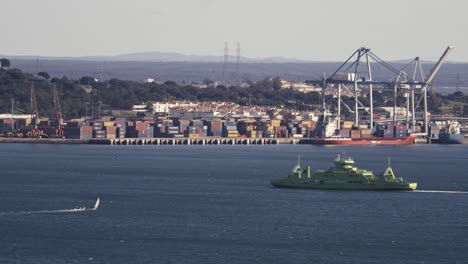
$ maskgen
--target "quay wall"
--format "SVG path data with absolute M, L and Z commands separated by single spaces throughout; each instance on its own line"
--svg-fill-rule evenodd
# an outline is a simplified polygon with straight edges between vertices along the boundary
M 279 144 L 294 144 L 298 143 L 299 139 L 281 138 L 218 138 L 212 137 L 191 139 L 187 138 L 129 138 L 107 139 L 72 139 L 50 138 L 0 138 L 0 143 L 18 143 L 41 144 L 90 144 L 113 145 L 256 145 Z

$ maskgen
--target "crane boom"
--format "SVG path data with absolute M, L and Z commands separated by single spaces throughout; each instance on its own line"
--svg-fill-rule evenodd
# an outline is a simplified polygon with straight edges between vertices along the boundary
M 31 82 L 31 88 L 30 107 L 32 112 L 34 123 L 36 129 L 39 123 L 39 115 L 37 105 L 37 103 L 35 91 L 35 87 L 34 82 Z
M 449 53 L 453 48 L 452 46 L 448 46 L 440 58 L 437 62 L 434 67 L 431 71 L 426 81 L 426 84 L 429 85 L 432 81 L 436 74 L 440 68 L 442 64 L 445 60 Z
M 428 114 L 427 97 L 427 88 L 431 83 L 436 74 L 445 60 L 449 53 L 453 48 L 452 46 L 448 46 L 444 52 L 431 71 L 422 90 L 423 90 L 424 96 L 424 131 L 429 138 L 428 124 L 429 120 Z
M 60 103 L 59 95 L 57 86 L 54 82 L 53 85 L 53 97 L 54 109 L 55 125 L 55 129 L 54 136 L 57 137 L 63 137 L 64 132 L 63 131 L 61 127 L 63 120 Z
M 32 129 L 26 134 L 30 137 L 32 137 L 36 138 L 41 137 L 42 132 L 38 129 L 39 121 L 39 116 L 35 91 L 35 87 L 34 82 L 31 82 L 31 109 L 33 121 L 33 125 Z

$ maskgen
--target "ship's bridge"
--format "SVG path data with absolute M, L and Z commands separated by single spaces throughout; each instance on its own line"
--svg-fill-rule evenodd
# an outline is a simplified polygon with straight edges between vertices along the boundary
M 338 166 L 346 168 L 351 168 L 354 163 L 354 160 L 350 157 L 346 158 L 342 158 L 339 154 L 335 160 L 335 164 L 338 168 Z

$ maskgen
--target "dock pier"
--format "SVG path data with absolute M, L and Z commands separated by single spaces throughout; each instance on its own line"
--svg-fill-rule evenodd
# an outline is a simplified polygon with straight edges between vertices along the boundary
M 119 138 L 115 139 L 106 139 L 110 145 L 265 145 L 288 144 L 292 144 L 295 142 L 291 139 L 283 138 L 199 138 L 195 139 L 183 138 Z M 98 142 L 94 143 L 90 140 L 90 144 L 99 144 Z
M 105 145 L 266 145 L 289 144 L 295 144 L 297 143 L 295 139 L 287 138 L 225 138 L 211 137 L 191 139 L 187 138 L 136 138 L 96 139 L 97 138 L 90 139 L 73 139 L 51 138 L 10 138 L 0 138 L 0 143 L 18 143 L 41 144 L 82 144 Z

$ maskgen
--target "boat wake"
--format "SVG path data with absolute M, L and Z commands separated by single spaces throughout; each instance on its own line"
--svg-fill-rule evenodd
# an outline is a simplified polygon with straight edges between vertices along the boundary
M 47 210 L 29 211 L 9 212 L 0 212 L 0 216 L 19 215 L 26 215 L 41 214 L 60 213 L 65 213 L 80 212 L 85 211 L 90 209 L 78 208 L 74 208 L 76 209 L 72 209 L 52 210 Z
M 98 208 L 100 204 L 100 198 L 98 197 L 93 207 L 88 207 L 82 206 L 78 208 L 69 209 L 55 210 L 46 210 L 28 211 L 8 212 L 0 212 L 0 216 L 19 215 L 25 215 L 42 214 L 63 213 L 69 213 L 87 211 L 96 211 Z
M 456 191 L 440 190 L 413 190 L 415 191 L 410 191 L 413 192 L 430 193 L 441 193 L 458 194 L 468 194 L 468 192 L 466 191 Z

